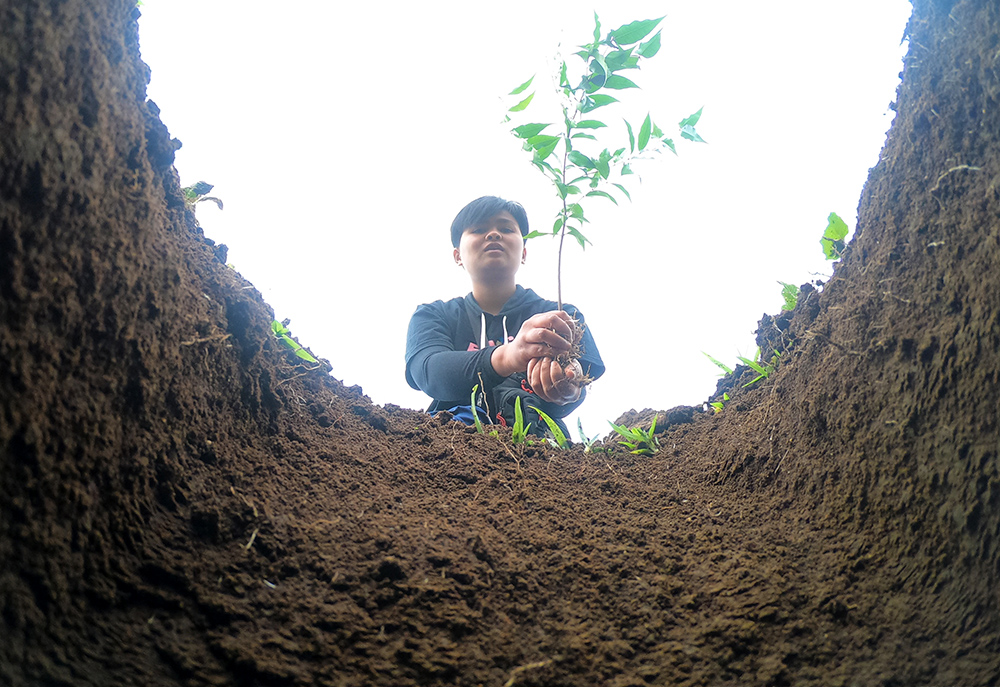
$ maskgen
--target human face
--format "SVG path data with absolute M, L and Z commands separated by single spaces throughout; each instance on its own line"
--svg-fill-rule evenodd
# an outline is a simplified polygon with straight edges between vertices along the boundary
M 496 215 L 465 229 L 461 237 L 459 247 L 454 250 L 454 258 L 457 264 L 463 266 L 474 280 L 495 280 L 499 278 L 512 278 L 519 266 L 526 256 L 526 251 L 518 223 L 509 212 L 503 211 Z

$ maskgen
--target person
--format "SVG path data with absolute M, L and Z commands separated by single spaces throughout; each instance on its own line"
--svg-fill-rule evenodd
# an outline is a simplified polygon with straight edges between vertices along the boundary
M 473 425 L 476 412 L 482 421 L 508 425 L 514 423 L 516 399 L 520 397 L 525 426 L 531 422 L 531 432 L 543 435 L 546 427 L 533 409 L 537 408 L 555 420 L 566 434 L 564 419 L 586 398 L 585 375 L 594 380 L 606 371 L 589 327 L 582 326 L 581 358 L 565 369 L 555 358 L 573 347 L 574 321 L 584 325 L 583 315 L 569 303 L 563 309 L 516 283 L 516 273 L 527 257 L 525 242 L 529 225 L 525 210 L 519 203 L 486 195 L 469 203 L 459 212 L 451 226 L 454 262 L 465 269 L 472 281 L 472 291 L 465 296 L 418 306 L 410 321 L 406 340 L 405 373 L 408 384 L 432 397 L 428 412 L 448 411 L 457 419 Z M 475 405 L 470 402 L 474 387 L 478 387 Z

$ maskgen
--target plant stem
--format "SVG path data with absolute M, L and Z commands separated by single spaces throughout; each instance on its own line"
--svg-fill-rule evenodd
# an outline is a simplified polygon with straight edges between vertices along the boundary
M 562 211 L 562 223 L 558 250 L 557 255 L 557 296 L 558 310 L 562 310 L 563 303 L 561 292 L 561 265 L 564 239 L 567 227 L 568 216 L 567 199 L 568 194 L 564 192 L 562 195 L 563 206 Z M 563 109 L 564 119 L 566 123 L 566 131 L 564 145 L 564 155 L 562 169 L 562 181 L 565 190 L 566 178 L 566 174 L 568 163 L 568 154 L 571 143 L 571 134 L 572 130 L 565 106 Z

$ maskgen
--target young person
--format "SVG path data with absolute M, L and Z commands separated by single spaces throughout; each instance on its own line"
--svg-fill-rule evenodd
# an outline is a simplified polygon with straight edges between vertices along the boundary
M 468 424 L 474 423 L 473 412 L 478 412 L 482 421 L 509 425 L 513 423 L 515 398 L 520 397 L 526 426 L 530 421 L 532 432 L 543 434 L 546 427 L 531 407 L 537 407 L 565 427 L 561 421 L 584 401 L 586 389 L 575 382 L 585 374 L 596 380 L 606 371 L 589 328 L 584 327 L 581 359 L 565 371 L 555 358 L 572 347 L 574 319 L 583 325 L 583 316 L 572 305 L 564 304 L 564 309 L 515 283 L 516 272 L 526 259 L 525 236 L 529 233 L 527 215 L 520 204 L 490 195 L 474 200 L 459 212 L 451 226 L 454 261 L 466 270 L 472 282 L 472 292 L 465 296 L 418 306 L 408 326 L 406 353 L 406 380 L 412 388 L 422 390 L 434 399 L 427 412 L 446 410 Z M 476 384 L 479 388 L 474 411 L 469 399 Z

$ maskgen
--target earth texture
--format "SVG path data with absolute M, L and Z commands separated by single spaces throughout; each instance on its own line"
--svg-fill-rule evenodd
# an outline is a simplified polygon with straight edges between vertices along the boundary
M 253 287 L 224 264 L 225 250 L 204 237 L 183 199 L 172 163 L 176 145 L 146 94 L 149 71 L 139 58 L 135 2 L 6 0 L 0 3 L 0 638 L 0 683 L 12 685 L 609 685 L 998 685 L 1000 673 L 1000 5 L 990 0 L 915 0 L 896 118 L 861 197 L 857 232 L 828 284 L 804 291 L 794 312 L 762 320 L 758 336 L 766 354 L 782 352 L 771 377 L 745 388 L 753 372 L 741 369 L 719 387 L 732 397 L 720 414 L 685 407 L 629 413 L 618 421 L 647 426 L 655 416 L 659 451 L 652 457 L 630 455 L 609 439 L 606 451 L 561 450 L 478 434 L 444 417 L 378 405 L 335 379 L 338 360 L 311 367 L 284 349 L 271 333 L 272 311 Z

